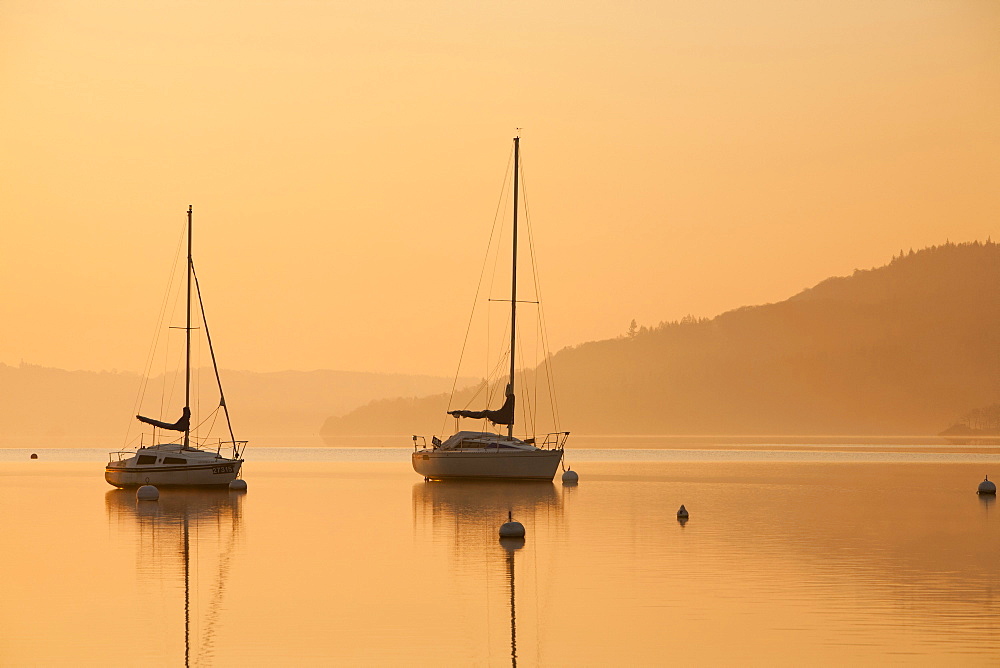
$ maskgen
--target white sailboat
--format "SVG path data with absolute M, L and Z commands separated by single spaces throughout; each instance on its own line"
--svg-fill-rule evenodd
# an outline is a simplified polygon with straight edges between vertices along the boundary
M 205 314 L 192 256 L 192 207 L 187 210 L 187 250 L 186 301 L 185 401 L 181 418 L 172 424 L 136 414 L 138 420 L 153 427 L 152 439 L 149 445 L 140 444 L 137 449 L 112 452 L 105 470 L 106 481 L 116 487 L 131 487 L 144 485 L 165 486 L 206 486 L 227 485 L 238 477 L 243 461 L 241 457 L 247 441 L 236 441 L 232 428 Z M 213 443 L 196 442 L 191 433 L 191 378 L 192 286 L 196 291 L 218 387 L 220 400 L 219 407 L 225 415 L 230 441 L 217 440 Z M 157 442 L 158 432 L 182 432 L 184 436 L 163 442 Z M 229 452 L 229 456 L 222 455 L 224 448 Z
M 533 437 L 522 440 L 514 436 L 515 414 L 515 352 L 516 348 L 518 205 L 520 138 L 514 137 L 513 185 L 512 274 L 510 304 L 509 376 L 503 405 L 497 410 L 457 410 L 447 411 L 456 418 L 483 419 L 499 427 L 506 426 L 506 434 L 483 431 L 460 431 L 443 441 L 433 437 L 430 447 L 417 447 L 418 436 L 414 436 L 413 469 L 427 480 L 458 479 L 497 479 L 552 480 L 564 455 L 564 446 L 570 432 L 554 432 L 547 435 L 539 445 Z

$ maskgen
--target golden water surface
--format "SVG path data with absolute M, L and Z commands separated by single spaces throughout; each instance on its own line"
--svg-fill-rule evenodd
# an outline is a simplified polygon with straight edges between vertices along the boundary
M 109 489 L 98 464 L 40 461 L 0 463 L 0 570 L 0 665 L 574 665 L 841 665 L 845 664 L 996 665 L 1000 657 L 1000 508 L 974 492 L 990 466 L 979 463 L 840 462 L 592 462 L 579 464 L 580 485 L 424 482 L 403 462 L 268 462 L 247 464 L 248 493 L 162 490 L 159 502 L 135 502 L 134 493 Z M 496 532 L 509 511 L 527 528 L 525 541 L 502 544 Z M 684 525 L 675 516 L 682 502 L 691 513 Z

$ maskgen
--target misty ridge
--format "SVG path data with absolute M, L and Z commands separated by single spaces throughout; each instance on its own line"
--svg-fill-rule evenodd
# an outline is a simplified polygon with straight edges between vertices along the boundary
M 937 246 L 918 251 L 901 252 L 884 266 L 828 279 L 781 302 L 736 309 L 709 319 L 689 317 L 648 327 L 634 324 L 619 338 L 586 343 L 561 350 L 551 357 L 561 429 L 590 434 L 791 435 L 933 435 L 998 401 L 1000 391 L 1000 246 L 990 241 Z M 381 398 L 344 415 L 327 418 L 321 433 L 327 437 L 360 434 L 442 434 L 454 426 L 446 414 L 448 393 L 415 398 Z M 546 390 L 541 389 L 534 402 L 519 401 L 518 421 L 522 424 L 548 412 Z M 451 408 L 468 405 L 474 390 L 469 388 L 457 394 Z M 520 382 L 520 388 L 532 386 L 530 370 Z M 537 431 L 543 433 L 556 427 L 542 424 Z M 526 414 L 525 403 L 535 404 Z
M 593 434 L 792 435 L 931 435 L 957 424 L 956 434 L 1000 428 L 995 405 L 1000 399 L 1000 286 L 1000 247 L 989 241 L 938 246 L 897 256 L 885 266 L 828 279 L 782 302 L 741 308 L 710 318 L 687 317 L 677 321 L 627 327 L 619 338 L 585 343 L 561 350 L 551 357 L 560 425 L 535 417 L 550 414 L 545 382 L 534 383 L 531 369 L 519 374 L 518 422 L 541 434 L 555 428 Z M 222 370 L 222 377 L 238 437 L 257 441 L 263 437 L 327 436 L 386 435 L 394 439 L 386 445 L 407 442 L 411 434 L 443 434 L 455 425 L 445 413 L 454 378 L 428 376 L 330 371 L 260 373 Z M 135 434 L 134 407 L 141 380 L 135 373 L 68 371 L 26 364 L 0 365 L 0 447 L 17 437 L 75 439 L 68 445 L 119 447 L 129 426 Z M 178 380 L 169 374 L 151 379 L 141 410 L 173 420 L 182 403 L 181 395 L 161 397 L 159 386 L 179 388 Z M 485 401 L 472 378 L 461 378 L 451 408 L 498 406 L 496 399 Z M 218 398 L 209 368 L 196 373 L 195 412 L 212 410 Z
M 120 448 L 130 425 L 133 436 L 138 432 L 134 409 L 171 419 L 179 417 L 183 403 L 183 371 L 150 378 L 141 407 L 135 406 L 142 379 L 137 373 L 110 371 L 69 371 L 23 363 L 17 366 L 0 364 L 0 448 L 9 437 L 56 438 L 68 446 Z M 284 437 L 316 436 L 323 421 L 333 412 L 345 412 L 379 397 L 425 394 L 451 389 L 454 379 L 443 377 L 322 370 L 310 371 L 253 372 L 221 370 L 222 379 L 238 438 Z M 193 372 L 195 391 L 192 403 L 196 416 L 212 411 L 219 401 L 213 371 L 204 367 Z M 63 439 L 80 439 L 66 443 Z

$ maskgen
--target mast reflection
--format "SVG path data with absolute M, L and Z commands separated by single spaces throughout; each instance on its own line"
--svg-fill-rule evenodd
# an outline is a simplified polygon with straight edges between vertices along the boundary
M 506 554 L 507 573 L 509 588 L 510 625 L 511 645 L 511 662 L 513 667 L 516 667 L 517 663 L 516 630 L 515 565 L 515 552 L 523 547 L 526 539 L 522 538 L 501 537 L 499 541 Z
M 242 505 L 244 494 L 227 490 L 175 488 L 162 492 L 158 502 L 136 501 L 134 491 L 117 489 L 105 493 L 105 504 L 110 528 L 133 539 L 136 547 L 136 574 L 141 588 L 148 588 L 151 597 L 161 590 L 163 583 L 182 580 L 184 593 L 184 665 L 211 663 L 215 633 L 232 558 L 241 533 Z M 192 657 L 192 593 L 197 601 L 198 588 L 192 592 L 191 579 L 192 567 L 197 572 L 200 566 L 210 567 L 215 571 L 205 612 L 201 619 L 202 626 L 196 654 Z
M 536 540 L 537 535 L 550 536 L 552 530 L 559 531 L 562 524 L 563 497 L 551 481 L 476 481 L 423 482 L 414 484 L 412 493 L 415 533 L 428 532 L 434 541 L 451 544 L 456 562 L 456 574 L 463 573 L 466 580 L 481 578 L 483 561 L 504 567 L 504 587 L 509 610 L 510 628 L 510 657 L 512 667 L 518 664 L 515 570 L 516 552 L 525 547 L 525 538 L 498 538 L 498 529 L 512 512 L 514 519 L 526 525 L 529 540 Z M 536 595 L 530 576 L 527 591 L 522 586 L 521 597 Z M 489 599 L 489 579 L 481 584 L 486 587 L 485 598 Z M 535 572 L 535 582 L 542 576 Z

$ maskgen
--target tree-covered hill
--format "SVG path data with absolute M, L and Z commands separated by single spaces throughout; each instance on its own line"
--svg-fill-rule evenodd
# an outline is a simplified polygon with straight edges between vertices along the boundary
M 737 309 L 710 319 L 689 319 L 634 329 L 622 337 L 565 348 L 552 357 L 563 429 L 598 434 L 936 434 L 974 407 L 988 405 L 1000 397 L 1000 245 L 977 242 L 939 246 L 900 255 L 884 266 L 826 280 L 782 302 Z M 440 433 L 447 395 L 418 398 L 384 399 L 325 422 L 323 434 L 374 433 Z

